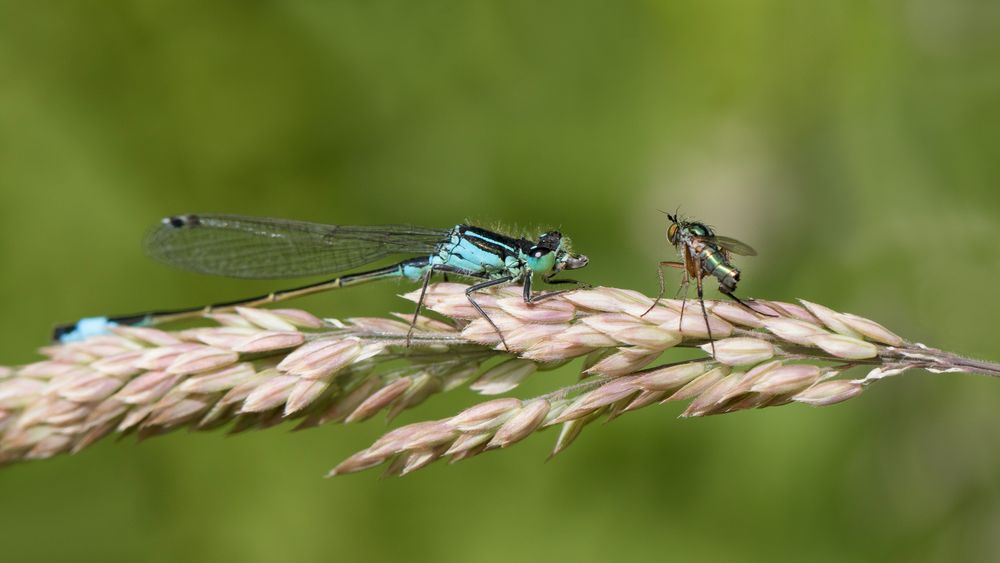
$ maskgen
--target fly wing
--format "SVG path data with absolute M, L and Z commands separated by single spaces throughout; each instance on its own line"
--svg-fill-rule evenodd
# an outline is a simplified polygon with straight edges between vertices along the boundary
M 725 250 L 733 253 L 734 254 L 745 256 L 756 256 L 757 252 L 751 247 L 745 243 L 733 238 L 724 236 L 714 236 L 707 239 L 709 242 L 713 242 Z
M 446 230 L 394 225 L 378 226 L 351 226 L 329 225 L 279 219 L 248 217 L 232 215 L 184 215 L 165 219 L 148 233 L 144 241 L 144 249 L 149 256 L 180 269 L 206 274 L 249 279 L 278 279 L 337 273 L 364 265 L 393 254 L 431 254 L 450 232 Z

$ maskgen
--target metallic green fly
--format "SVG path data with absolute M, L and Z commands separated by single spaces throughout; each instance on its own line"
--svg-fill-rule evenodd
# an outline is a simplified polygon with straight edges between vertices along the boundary
M 719 282 L 719 291 L 753 312 L 759 313 L 734 294 L 740 278 L 740 272 L 731 262 L 730 255 L 757 256 L 756 251 L 748 245 L 734 238 L 718 235 L 709 227 L 701 222 L 679 218 L 677 214 L 666 214 L 670 222 L 666 234 L 667 239 L 677 250 L 683 261 L 661 261 L 658 268 L 659 286 L 659 293 L 654 303 L 644 315 L 653 309 L 663 297 L 665 290 L 663 267 L 667 266 L 683 270 L 684 274 L 678 293 L 684 292 L 680 318 L 682 323 L 686 301 L 687 290 L 691 279 L 695 279 L 698 296 L 712 349 L 712 355 L 715 356 L 714 340 L 712 336 L 703 297 L 703 278 L 713 275 Z

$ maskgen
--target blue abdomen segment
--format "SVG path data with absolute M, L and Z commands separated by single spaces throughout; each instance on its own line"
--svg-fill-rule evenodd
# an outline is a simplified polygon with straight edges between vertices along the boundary
M 429 259 L 422 259 L 418 260 L 408 261 L 399 265 L 399 274 L 406 279 L 410 281 L 420 281 L 427 271 L 428 267 Z
M 62 343 L 78 342 L 90 337 L 102 335 L 110 333 L 110 328 L 114 327 L 120 324 L 103 316 L 101 317 L 89 317 L 81 319 L 70 327 L 56 334 L 57 340 Z

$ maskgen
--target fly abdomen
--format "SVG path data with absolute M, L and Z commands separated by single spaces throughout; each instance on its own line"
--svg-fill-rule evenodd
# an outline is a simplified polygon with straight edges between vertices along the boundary
M 702 264 L 702 269 L 705 274 L 714 276 L 720 283 L 720 289 L 725 292 L 729 293 L 735 290 L 740 276 L 739 270 L 732 266 L 725 257 L 724 253 L 710 246 L 706 246 L 701 252 Z
M 732 272 L 723 277 L 719 278 L 720 284 L 720 291 L 729 294 L 736 290 L 737 283 L 739 280 L 739 271 L 732 268 Z

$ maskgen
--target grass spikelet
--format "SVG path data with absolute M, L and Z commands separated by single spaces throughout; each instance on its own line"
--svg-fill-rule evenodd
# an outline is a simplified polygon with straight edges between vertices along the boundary
M 110 334 L 41 349 L 45 359 L 24 366 L 0 367 L 0 463 L 22 461 L 79 451 L 107 435 L 135 433 L 143 439 L 185 427 L 205 430 L 228 425 L 232 433 L 266 428 L 287 420 L 298 420 L 300 429 L 327 423 L 357 423 L 384 412 L 389 419 L 439 393 L 463 387 L 483 395 L 501 395 L 514 390 L 527 378 L 582 357 L 581 382 L 528 400 L 507 397 L 484 400 L 449 418 L 400 426 L 335 467 L 329 475 L 347 474 L 385 464 L 385 476 L 404 475 L 443 459 L 453 462 L 511 446 L 549 427 L 560 427 L 552 455 L 565 450 L 591 422 L 663 403 L 688 403 L 680 416 L 697 417 L 797 403 L 824 407 L 853 398 L 875 383 L 916 368 L 938 373 L 967 372 L 1000 377 L 1000 365 L 970 359 L 908 341 L 874 321 L 813 303 L 755 302 L 753 312 L 730 302 L 707 302 L 708 327 L 700 314 L 686 314 L 681 324 L 679 300 L 665 300 L 648 312 L 652 299 L 625 289 L 597 288 L 564 293 L 534 305 L 525 304 L 517 287 L 501 288 L 476 298 L 503 334 L 512 352 L 504 350 L 496 330 L 471 307 L 462 284 L 444 283 L 428 286 L 424 306 L 446 319 L 420 316 L 411 335 L 408 314 L 328 321 L 301 310 L 239 308 L 233 313 L 206 315 L 206 326 L 178 331 L 118 326 Z M 662 365 L 663 359 L 674 347 L 703 350 L 702 357 Z M 845 374 L 853 368 L 864 369 L 865 376 L 850 380 Z M 713 358 L 707 328 L 715 337 Z M 404 296 L 415 302 L 418 291 Z

